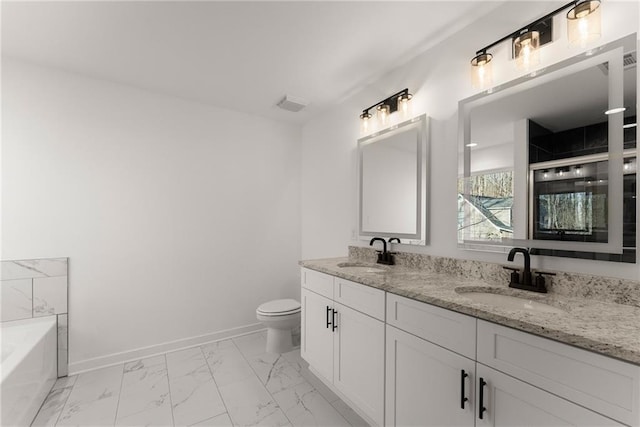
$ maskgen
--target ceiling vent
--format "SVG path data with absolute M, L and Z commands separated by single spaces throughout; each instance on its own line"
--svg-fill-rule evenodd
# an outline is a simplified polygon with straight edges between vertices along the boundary
M 623 55 L 623 66 L 624 70 L 626 70 L 635 67 L 637 63 L 637 52 L 636 51 Z M 609 65 L 608 67 L 608 62 L 599 65 L 599 67 L 603 73 L 603 74 L 608 75 Z
M 285 96 L 281 101 L 277 103 L 277 106 L 285 110 L 293 112 L 299 112 L 309 104 L 309 102 L 301 98 L 288 95 Z

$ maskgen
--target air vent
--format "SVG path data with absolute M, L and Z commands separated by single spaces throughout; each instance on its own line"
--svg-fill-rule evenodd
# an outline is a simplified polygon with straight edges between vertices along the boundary
M 301 98 L 288 95 L 286 95 L 281 101 L 277 103 L 277 106 L 285 110 L 293 112 L 299 112 L 309 104 L 309 102 Z
M 636 66 L 637 62 L 637 53 L 636 51 L 623 55 L 623 66 L 625 70 Z M 599 69 L 600 68 L 604 75 L 608 75 L 609 66 L 608 68 L 608 62 L 599 65 Z

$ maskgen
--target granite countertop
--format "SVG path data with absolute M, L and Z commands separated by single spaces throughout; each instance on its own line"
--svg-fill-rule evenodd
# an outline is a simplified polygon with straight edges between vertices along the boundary
M 347 257 L 300 261 L 300 266 L 356 282 L 392 293 L 527 332 L 625 361 L 640 365 L 640 307 L 603 301 L 599 299 L 580 297 L 571 297 L 552 293 L 541 294 L 509 288 L 506 283 L 490 283 L 481 279 L 468 279 L 453 275 L 433 272 L 402 266 L 384 266 L 357 261 Z M 461 291 L 479 291 L 517 296 L 544 303 L 563 310 L 559 313 L 538 312 L 504 308 L 500 306 L 474 302 Z M 369 265 L 384 269 L 384 272 L 349 271 L 338 265 L 344 263 Z

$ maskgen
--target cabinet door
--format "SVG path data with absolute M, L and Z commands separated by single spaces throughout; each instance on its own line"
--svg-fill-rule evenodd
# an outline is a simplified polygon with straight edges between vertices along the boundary
M 385 334 L 384 323 L 343 305 L 335 303 L 337 312 L 337 328 L 335 337 L 334 360 L 334 386 L 379 425 L 384 425 L 384 338 Z
M 474 426 L 474 394 L 475 362 L 408 333 L 387 325 L 386 330 L 386 426 Z M 467 376 L 463 378 L 463 371 Z
M 622 426 L 619 423 L 547 392 L 483 365 L 477 364 L 478 409 L 481 405 L 487 409 L 483 412 L 482 419 L 476 414 L 476 426 L 502 426 L 506 427 L 531 426 Z M 487 381 L 483 389 L 483 399 L 480 399 L 480 380 Z
M 329 323 L 333 317 L 333 302 L 329 299 L 303 288 L 301 291 L 301 297 L 302 301 L 301 308 L 302 312 L 301 327 L 301 356 L 314 368 L 329 381 L 333 381 L 333 347 L 334 333 L 332 327 Z

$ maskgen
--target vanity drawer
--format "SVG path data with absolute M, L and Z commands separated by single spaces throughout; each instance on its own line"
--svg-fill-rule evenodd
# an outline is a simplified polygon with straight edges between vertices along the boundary
M 333 299 L 334 276 L 318 272 L 310 269 L 302 268 L 301 271 L 301 286 L 307 289 L 331 299 Z
M 476 319 L 472 317 L 403 297 L 387 293 L 387 324 L 391 325 L 438 345 L 458 353 L 471 359 L 475 359 L 476 341 Z
M 544 338 L 478 319 L 477 348 L 477 361 L 498 370 L 611 418 L 628 425 L 640 425 L 640 366 L 635 365 Z
M 382 321 L 385 321 L 385 292 L 381 290 L 340 278 L 336 277 L 334 284 L 334 301 L 354 309 Z

